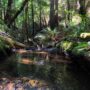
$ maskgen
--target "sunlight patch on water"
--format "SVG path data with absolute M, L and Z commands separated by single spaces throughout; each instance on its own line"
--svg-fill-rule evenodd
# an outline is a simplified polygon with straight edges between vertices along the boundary
M 34 64 L 33 60 L 26 58 L 21 59 L 23 60 L 18 61 L 18 63 L 27 64 Z

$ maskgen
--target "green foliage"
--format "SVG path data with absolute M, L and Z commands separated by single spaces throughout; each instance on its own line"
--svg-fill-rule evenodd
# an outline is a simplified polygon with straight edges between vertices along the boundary
M 0 48 L 2 51 L 5 45 L 3 44 L 5 44 L 1 38 L 0 39 Z
M 77 55 L 84 55 L 84 53 L 85 53 L 88 46 L 87 42 L 80 42 L 80 44 L 79 42 L 77 46 L 73 48 L 72 53 L 76 54 Z
M 81 18 L 79 14 L 79 16 L 77 15 L 74 17 L 72 17 L 76 19 L 74 21 L 73 19 L 70 23 L 69 21 L 68 28 L 65 28 L 63 29 L 65 33 L 66 31 L 67 35 L 74 37 L 79 37 L 81 33 L 86 32 L 90 32 L 90 28 L 89 30 L 90 26 L 90 18 L 86 17 L 83 17 L 82 21 L 81 19 L 79 23 L 78 22 L 78 19 Z M 78 24 L 74 25 L 74 23 L 78 23 Z
M 55 39 L 55 37 L 60 33 L 56 30 L 58 29 L 51 30 L 49 27 L 44 29 L 35 36 L 35 39 L 37 39 L 37 41 L 43 44 L 50 44 L 51 42 L 51 44 L 55 42 L 53 39 Z
M 57 29 L 51 30 L 50 27 L 48 27 L 44 29 L 39 33 L 46 35 L 47 38 L 47 36 L 50 37 L 55 37 L 59 32 L 58 33 Z
M 73 46 L 73 42 L 67 41 L 62 41 L 60 46 L 61 46 L 62 49 L 66 51 L 71 50 Z
M 0 38 L 0 51 L 4 52 L 5 54 L 5 48 L 6 48 L 10 47 L 4 42 L 2 38 Z

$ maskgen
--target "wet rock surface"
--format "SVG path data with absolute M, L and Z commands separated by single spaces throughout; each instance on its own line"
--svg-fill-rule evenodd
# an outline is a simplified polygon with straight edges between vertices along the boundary
M 48 90 L 53 90 L 53 88 L 51 89 L 51 88 L 50 84 L 42 80 L 36 79 L 32 79 L 25 77 L 21 77 L 23 78 L 0 78 L 0 90 Z

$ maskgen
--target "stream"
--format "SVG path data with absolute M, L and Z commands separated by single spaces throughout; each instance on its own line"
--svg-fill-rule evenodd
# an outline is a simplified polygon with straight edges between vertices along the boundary
M 90 85 L 89 87 L 90 81 L 90 75 L 82 69 L 79 65 L 72 62 L 73 63 L 68 63 L 70 61 L 69 59 L 59 55 L 53 55 L 53 57 L 49 56 L 48 55 L 46 52 L 39 52 L 39 54 L 37 53 L 26 53 L 28 52 L 18 53 L 16 52 L 5 60 L 5 61 L 0 63 L 0 90 L 90 90 Z M 67 62 L 66 61 L 67 59 Z

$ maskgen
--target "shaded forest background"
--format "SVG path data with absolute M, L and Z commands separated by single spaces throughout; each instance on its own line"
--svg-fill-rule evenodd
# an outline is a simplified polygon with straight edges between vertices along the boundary
M 90 21 L 90 0 L 0 0 L 0 27 L 1 31 L 4 31 L 12 36 L 12 37 L 21 42 L 28 43 L 30 42 L 30 39 L 35 39 L 36 35 L 37 37 L 39 32 L 46 30 L 47 31 L 49 30 L 50 34 L 47 35 L 50 39 L 54 41 L 59 38 L 59 39 L 71 33 L 73 36 L 77 36 L 81 32 L 89 31 Z M 52 32 L 50 32 L 51 29 Z M 39 36 L 40 38 L 40 35 Z

